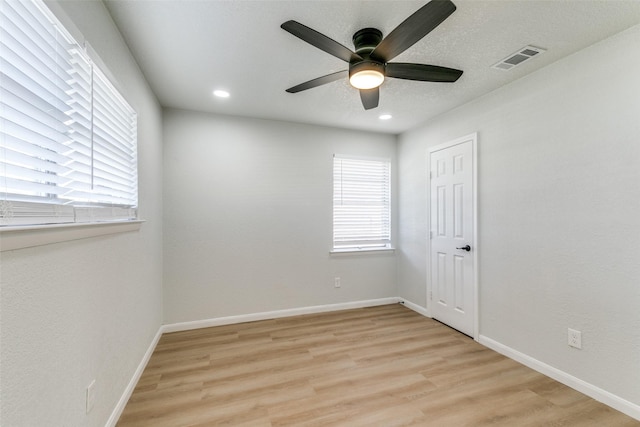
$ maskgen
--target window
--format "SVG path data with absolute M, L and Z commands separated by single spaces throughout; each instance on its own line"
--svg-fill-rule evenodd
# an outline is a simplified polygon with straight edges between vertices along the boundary
M 335 155 L 334 160 L 333 232 L 333 251 L 339 251 L 383 249 L 391 247 L 390 224 L 390 160 L 361 159 Z
M 40 0 L 8 0 L 0 3 L 0 226 L 85 222 L 135 219 L 137 215 L 137 120 L 135 112 L 88 56 L 85 51 L 70 35 Z

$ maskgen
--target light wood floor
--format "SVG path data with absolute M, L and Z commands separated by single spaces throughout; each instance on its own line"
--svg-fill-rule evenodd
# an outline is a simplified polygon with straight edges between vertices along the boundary
M 433 320 L 424 317 L 400 305 L 377 307 L 217 327 L 163 335 L 121 417 L 118 427 L 137 426 L 385 426 L 507 426 L 511 427 L 538 426 L 640 426 L 639 422 L 476 343 L 471 339 Z

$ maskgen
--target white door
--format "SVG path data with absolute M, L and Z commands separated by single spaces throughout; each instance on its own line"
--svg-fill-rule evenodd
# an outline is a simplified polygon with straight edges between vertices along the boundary
M 430 150 L 430 283 L 429 297 L 432 316 L 438 320 L 476 339 L 477 297 L 475 267 L 475 197 L 475 158 L 476 134 L 434 148 Z

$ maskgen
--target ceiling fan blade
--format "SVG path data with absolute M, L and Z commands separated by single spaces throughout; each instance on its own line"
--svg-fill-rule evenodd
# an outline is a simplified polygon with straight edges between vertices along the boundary
M 385 70 L 387 78 L 388 77 L 411 80 L 434 82 L 456 82 L 463 73 L 462 70 L 430 65 L 410 63 L 388 63 Z
M 308 43 L 346 62 L 350 62 L 352 59 L 357 60 L 362 60 L 361 57 L 346 47 L 324 35 L 296 21 L 291 20 L 282 24 L 281 28 Z
M 377 107 L 379 103 L 379 87 L 371 89 L 363 89 L 359 90 L 362 103 L 366 111 L 367 110 L 372 109 Z
M 380 42 L 380 43 L 371 53 L 371 58 L 384 62 L 388 62 L 401 53 L 410 47 L 434 29 L 456 10 L 456 6 L 449 0 L 432 0 L 417 11 L 400 24 Z
M 348 70 L 344 70 L 313 79 L 290 88 L 285 91 L 291 93 L 295 93 L 309 89 L 329 83 L 344 78 L 348 76 Z

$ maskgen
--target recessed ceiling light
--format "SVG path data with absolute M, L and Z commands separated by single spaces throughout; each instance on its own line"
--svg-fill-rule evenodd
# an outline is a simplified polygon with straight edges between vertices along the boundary
M 392 115 L 390 114 L 383 114 L 379 116 L 379 119 L 382 120 L 388 120 L 392 118 Z
M 212 93 L 217 97 L 224 98 L 228 98 L 230 95 L 230 93 L 224 90 L 216 90 Z

